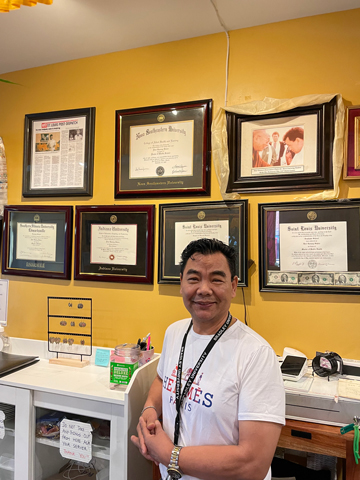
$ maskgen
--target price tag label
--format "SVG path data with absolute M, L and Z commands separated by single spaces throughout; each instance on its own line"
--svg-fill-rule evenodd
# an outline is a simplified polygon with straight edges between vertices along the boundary
M 68 419 L 64 419 L 61 423 L 60 428 L 60 453 L 62 457 L 76 460 L 87 463 L 91 461 L 92 455 L 92 428 L 90 424 L 76 421 L 72 421 Z
M 5 436 L 5 423 L 4 425 L 5 418 L 5 414 L 1 409 L 0 412 L 0 439 L 3 439 Z

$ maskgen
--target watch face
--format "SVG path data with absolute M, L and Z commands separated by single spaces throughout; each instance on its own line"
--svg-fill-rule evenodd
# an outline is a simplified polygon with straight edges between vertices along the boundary
M 174 467 L 168 467 L 167 472 L 171 477 L 173 479 L 180 479 L 182 476 L 180 472 Z

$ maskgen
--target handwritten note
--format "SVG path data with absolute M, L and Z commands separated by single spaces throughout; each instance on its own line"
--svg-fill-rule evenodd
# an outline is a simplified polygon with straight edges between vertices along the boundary
M 339 396 L 354 399 L 360 400 L 360 381 L 343 379 L 339 379 Z
M 91 425 L 86 423 L 65 419 L 61 421 L 60 432 L 60 453 L 62 457 L 76 460 L 87 463 L 91 461 L 92 455 L 92 429 Z
M 110 350 L 108 350 L 97 348 L 96 352 L 95 361 L 95 365 L 107 367 L 109 365 L 110 355 Z
M 5 419 L 5 414 L 1 409 L 0 412 L 0 439 L 3 439 L 5 436 L 5 427 L 4 423 Z

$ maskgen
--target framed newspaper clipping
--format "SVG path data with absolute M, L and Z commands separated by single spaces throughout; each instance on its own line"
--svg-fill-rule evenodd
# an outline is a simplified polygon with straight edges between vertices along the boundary
M 333 200 L 329 201 L 294 202 L 267 204 L 259 204 L 259 251 L 260 291 L 345 294 L 359 294 L 360 290 L 360 200 Z
M 95 107 L 70 110 L 25 115 L 24 147 L 23 188 L 23 197 L 66 196 L 92 196 L 93 188 L 93 169 L 95 118 Z
M 25 206 L 19 205 L 17 206 L 4 206 L 4 216 L 2 264 L 2 274 L 61 279 L 71 279 L 71 257 L 73 210 L 73 206 Z
M 212 116 L 212 99 L 172 104 L 116 111 L 116 146 L 115 169 L 115 198 L 147 196 L 174 195 L 181 196 L 188 195 L 210 195 L 211 124 Z
M 101 281 L 112 282 L 153 284 L 154 215 L 155 211 L 155 205 L 139 205 L 117 206 L 76 206 L 75 256 L 75 280 Z
M 295 108 L 287 111 L 269 114 L 253 115 L 242 115 L 227 111 L 227 120 L 229 159 L 229 177 L 227 192 L 253 193 L 264 192 L 317 189 L 328 189 L 333 187 L 333 178 L 332 157 L 336 115 L 336 96 L 331 101 L 326 103 Z
M 158 284 L 180 284 L 180 257 L 183 250 L 191 241 L 202 238 L 215 238 L 235 248 L 237 253 L 237 266 L 238 286 L 248 286 L 248 200 L 239 201 L 164 204 L 159 206 L 159 249 Z

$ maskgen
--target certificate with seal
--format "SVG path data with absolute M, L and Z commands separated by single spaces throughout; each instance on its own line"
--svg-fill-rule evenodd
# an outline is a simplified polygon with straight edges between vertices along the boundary
M 2 266 L 2 273 L 5 274 L 66 279 L 71 279 L 71 246 L 73 209 L 69 206 L 22 206 L 5 206 L 4 213 L 4 242 Z
M 116 111 L 116 148 L 115 171 L 115 198 L 140 196 L 171 195 L 210 195 L 210 159 L 211 155 L 210 136 L 212 109 L 212 100 L 201 100 L 192 102 L 148 107 Z
M 153 284 L 153 255 L 154 215 L 155 209 L 154 205 L 131 205 L 127 206 L 76 206 L 75 262 L 75 280 L 82 280 Z
M 330 201 L 297 202 L 266 204 L 259 204 L 260 248 L 260 291 L 273 291 L 319 293 L 360 293 L 360 201 L 356 200 L 338 201 Z
M 217 239 L 234 247 L 237 253 L 237 273 L 239 286 L 246 286 L 248 281 L 247 263 L 248 259 L 247 245 L 248 239 L 247 230 L 248 232 L 247 218 L 248 204 L 246 199 L 241 201 L 215 202 L 187 203 L 183 204 L 168 204 L 160 205 L 159 238 L 159 252 L 158 283 L 163 284 L 180 283 L 180 268 L 181 254 L 185 247 L 192 241 L 203 238 Z

